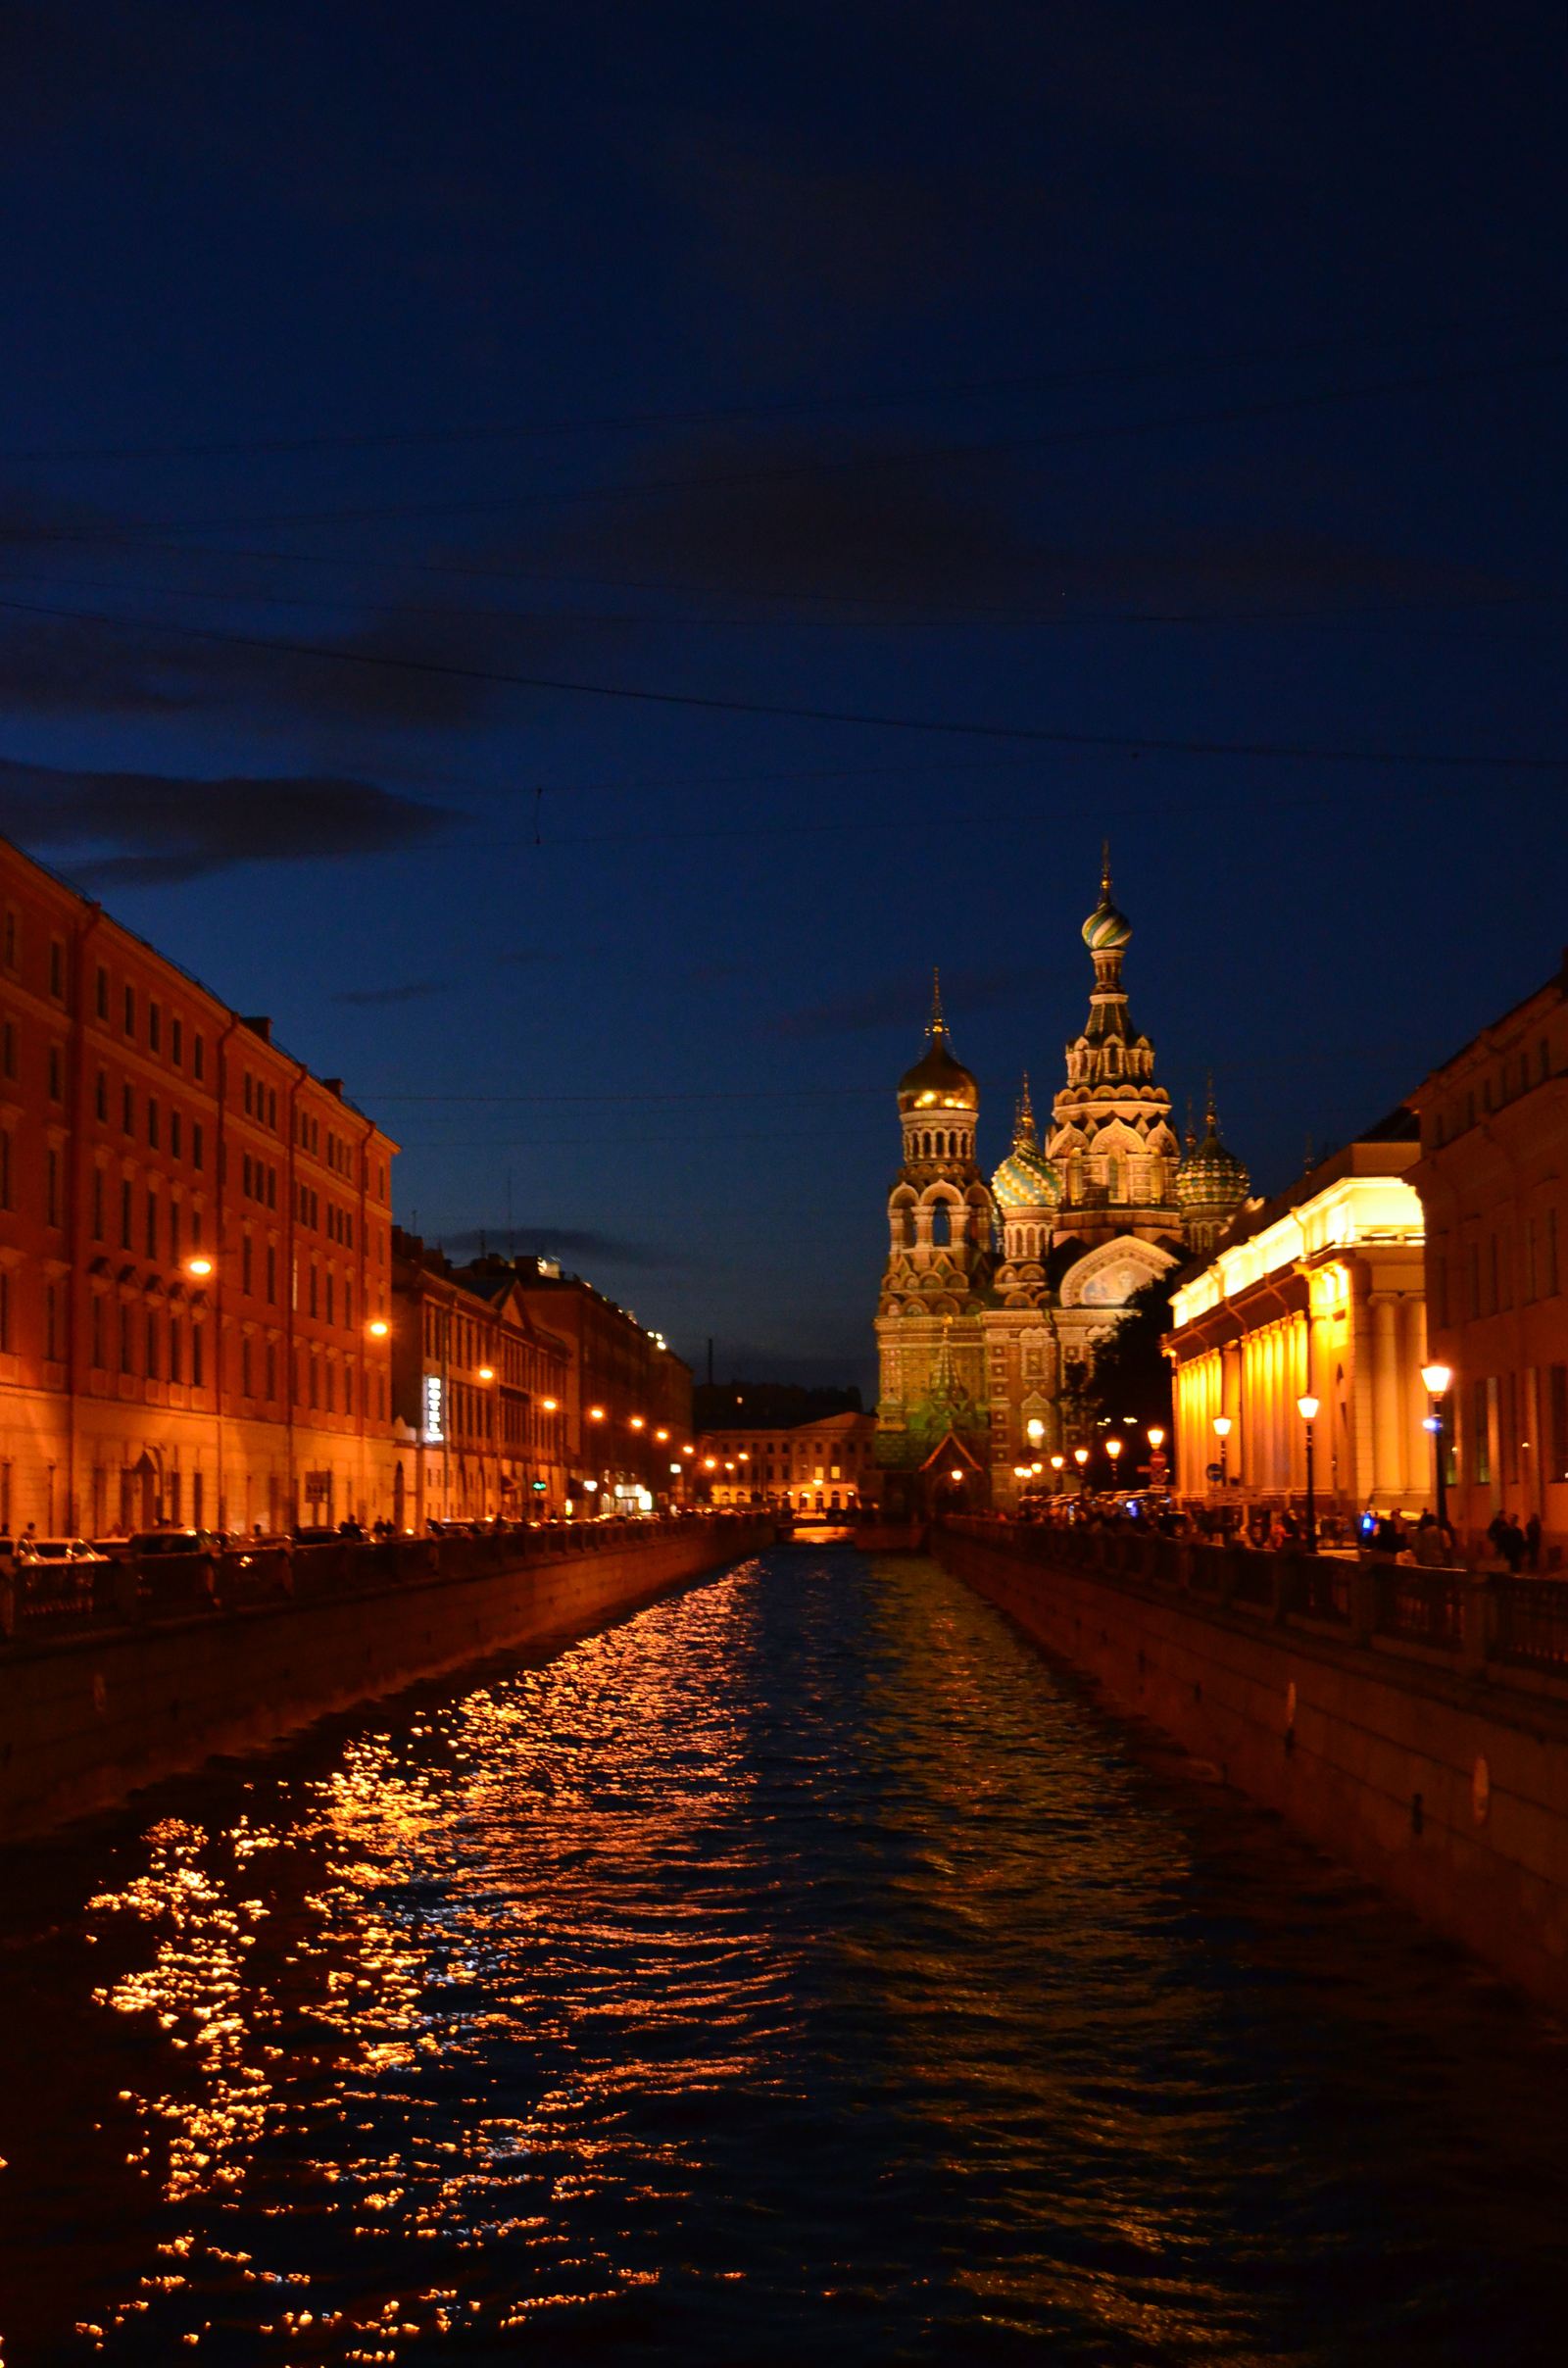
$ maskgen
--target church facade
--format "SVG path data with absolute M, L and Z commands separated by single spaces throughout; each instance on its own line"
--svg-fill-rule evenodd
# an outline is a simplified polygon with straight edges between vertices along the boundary
M 890 1244 L 876 1321 L 880 1373 L 876 1451 L 889 1513 L 956 1501 L 1011 1506 L 1023 1486 L 1018 1467 L 1041 1462 L 1049 1486 L 1053 1454 L 1069 1459 L 1083 1420 L 1080 1396 L 1098 1346 L 1112 1332 L 1135 1291 L 1213 1244 L 1248 1191 L 1248 1171 L 1221 1145 L 1211 1105 L 1205 1140 L 1181 1148 L 1171 1125 L 1169 1095 L 1155 1082 L 1152 1045 L 1132 1023 L 1121 972 L 1132 926 L 1113 903 L 1107 856 L 1100 904 L 1082 928 L 1095 972 L 1086 1029 L 1066 1047 L 1066 1073 L 1042 1143 L 1024 1079 L 1009 1152 L 988 1183 L 977 1159 L 979 1086 L 954 1055 L 938 996 L 925 1052 L 898 1086 L 904 1159 L 889 1196 Z

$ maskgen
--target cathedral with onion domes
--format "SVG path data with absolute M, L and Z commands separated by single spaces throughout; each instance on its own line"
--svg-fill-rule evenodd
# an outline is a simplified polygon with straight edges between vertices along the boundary
M 1248 1170 L 1221 1143 L 1210 1095 L 1205 1140 L 1178 1145 L 1167 1094 L 1155 1081 L 1152 1044 L 1134 1027 L 1121 972 L 1132 926 L 1113 902 L 1107 850 L 1100 903 L 1082 930 L 1095 970 L 1087 1027 L 1065 1050 L 1065 1073 L 1042 1143 L 1025 1077 L 1015 1112 L 1012 1146 L 988 1184 L 977 1159 L 979 1085 L 955 1056 L 937 993 L 924 1055 L 898 1085 L 904 1159 L 889 1197 L 890 1245 L 876 1322 L 880 1368 L 876 1452 L 888 1512 L 917 1512 L 950 1496 L 1005 1508 L 1017 1500 L 1020 1466 L 1071 1455 L 1081 1390 L 1098 1349 L 1141 1286 L 1211 1248 L 1248 1192 Z

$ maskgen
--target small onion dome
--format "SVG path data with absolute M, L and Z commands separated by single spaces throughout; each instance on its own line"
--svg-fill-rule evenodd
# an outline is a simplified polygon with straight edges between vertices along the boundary
M 1133 926 L 1110 899 L 1108 888 L 1096 911 L 1084 921 L 1082 933 L 1085 944 L 1093 954 L 1121 950 L 1129 943 Z
M 944 1030 L 936 1030 L 922 1059 L 904 1075 L 899 1084 L 898 1099 L 901 1111 L 950 1109 L 975 1112 L 979 1108 L 979 1090 L 974 1076 L 952 1057 Z
M 1239 1205 L 1248 1193 L 1250 1174 L 1244 1163 L 1224 1147 L 1218 1135 L 1216 1118 L 1210 1108 L 1206 1135 L 1200 1143 L 1190 1149 L 1180 1165 L 1174 1187 L 1179 1208 Z
M 993 1198 L 1002 1209 L 1009 1211 L 1058 1206 L 1061 1198 L 1060 1174 L 1037 1145 L 1020 1141 L 996 1171 L 992 1183 Z

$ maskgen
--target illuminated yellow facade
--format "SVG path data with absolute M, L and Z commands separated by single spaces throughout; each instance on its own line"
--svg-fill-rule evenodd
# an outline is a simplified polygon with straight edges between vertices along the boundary
M 1213 1494 L 1209 1468 L 1223 1460 L 1227 1481 L 1245 1498 L 1285 1497 L 1305 1487 L 1305 1426 L 1297 1400 L 1313 1395 L 1320 1403 L 1314 1426 L 1315 1487 L 1325 1506 L 1420 1509 L 1433 1502 L 1434 1474 L 1420 1368 L 1426 1356 L 1423 1217 L 1420 1200 L 1403 1175 L 1419 1156 L 1413 1113 L 1403 1110 L 1315 1168 L 1288 1194 L 1245 1211 L 1212 1260 L 1175 1291 L 1166 1348 L 1174 1366 L 1176 1485 L 1184 1496 Z M 1222 1455 L 1215 1421 L 1231 1421 Z

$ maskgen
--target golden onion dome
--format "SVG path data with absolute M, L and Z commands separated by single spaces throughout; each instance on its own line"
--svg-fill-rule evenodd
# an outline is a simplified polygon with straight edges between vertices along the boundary
M 972 1074 L 952 1056 L 944 1030 L 936 1031 L 922 1059 L 904 1074 L 897 1089 L 900 1112 L 947 1109 L 977 1112 L 979 1105 L 978 1085 Z

